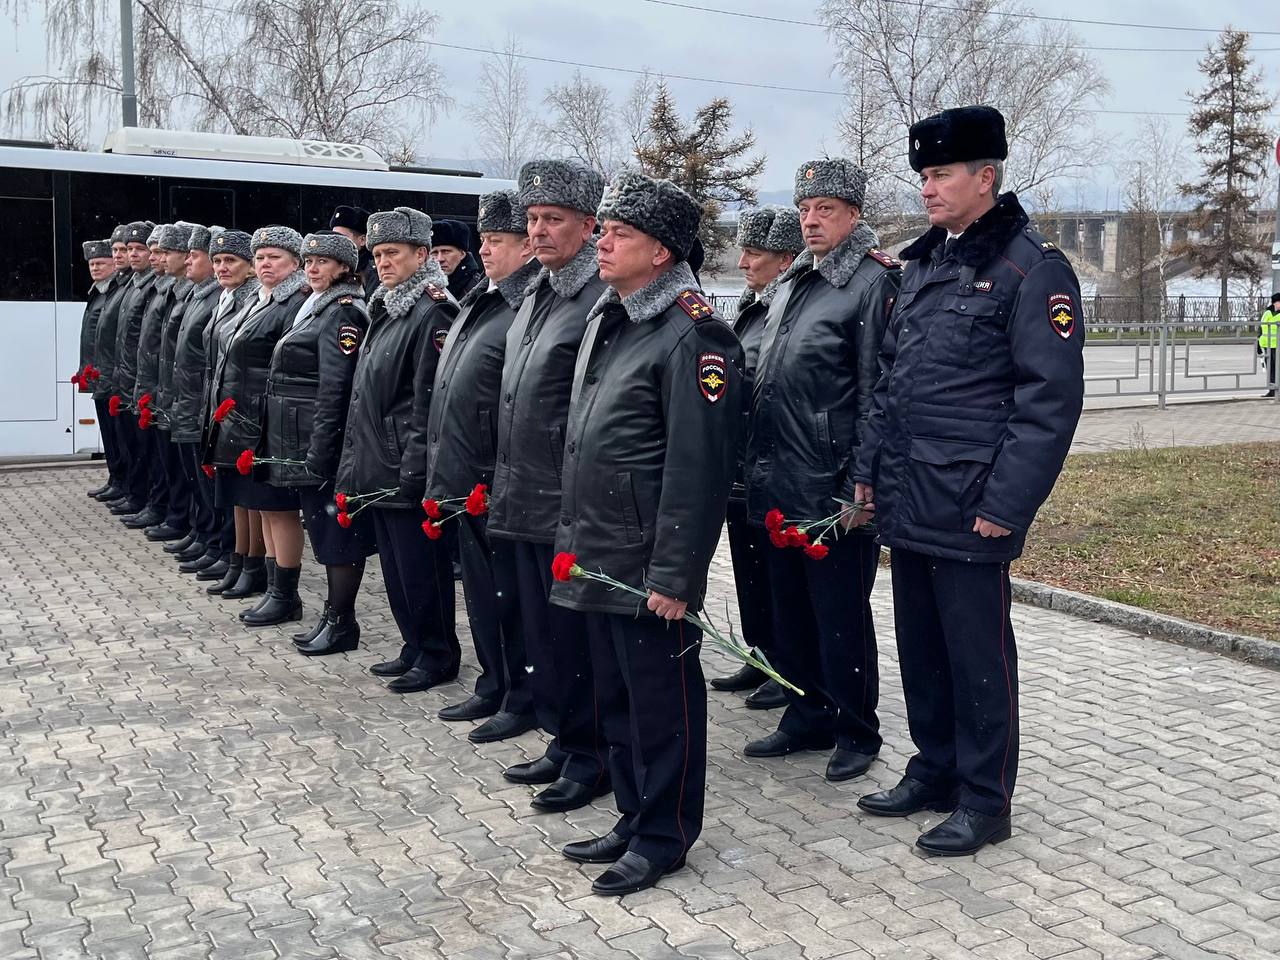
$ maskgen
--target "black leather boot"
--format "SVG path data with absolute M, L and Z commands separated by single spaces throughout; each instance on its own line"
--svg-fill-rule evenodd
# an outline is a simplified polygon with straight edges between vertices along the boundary
M 300 647 L 315 639 L 327 626 L 332 608 L 327 597 L 324 602 L 322 611 L 318 621 L 313 627 L 306 631 L 295 634 L 291 638 L 293 643 Z
M 232 553 L 222 578 L 205 589 L 207 593 L 213 595 L 220 595 L 237 584 L 242 573 L 245 557 L 238 553 Z
M 359 646 L 360 628 L 353 613 L 341 614 L 330 613 L 324 628 L 316 637 L 308 643 L 299 646 L 299 652 L 306 656 L 322 656 L 356 650 Z
M 264 592 L 267 587 L 267 575 L 263 557 L 244 557 L 242 567 L 234 584 L 222 590 L 219 596 L 224 599 L 242 599 Z
M 252 606 L 243 610 L 239 614 L 239 618 L 244 621 L 247 615 L 259 611 L 274 595 L 277 565 L 275 559 L 271 557 L 265 557 L 264 562 L 266 577 L 266 591 L 260 600 Z
M 302 619 L 303 605 L 297 589 L 302 567 L 283 567 L 276 564 L 273 588 L 268 592 L 266 601 L 255 609 L 243 615 L 242 619 L 248 626 L 268 626 Z
M 220 559 L 220 552 L 215 548 L 209 548 L 199 556 L 187 561 L 181 562 L 178 567 L 179 571 L 183 573 L 196 573 L 212 567 L 217 564 Z
M 226 577 L 231 569 L 231 559 L 218 557 L 213 564 L 197 572 L 194 578 L 198 581 L 215 581 L 214 587 Z M 237 569 L 236 573 L 237 579 L 239 571 Z

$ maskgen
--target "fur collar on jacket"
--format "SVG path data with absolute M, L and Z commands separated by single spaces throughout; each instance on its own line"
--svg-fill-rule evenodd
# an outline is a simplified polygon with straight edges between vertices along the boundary
M 494 283 L 497 291 L 512 310 L 518 310 L 525 297 L 527 288 L 540 271 L 542 267 L 536 259 L 531 259 L 505 278 Z M 476 283 L 462 298 L 459 302 L 461 306 L 468 306 L 488 292 L 489 281 L 485 278 L 484 282 Z
M 526 296 L 535 292 L 545 278 L 550 284 L 553 291 L 559 296 L 566 299 L 576 296 L 588 282 L 596 276 L 599 268 L 596 252 L 597 237 L 591 236 L 581 249 L 564 267 L 552 274 L 548 268 L 542 267 L 526 289 Z
M 130 282 L 135 289 L 141 288 L 152 282 L 155 278 L 155 274 L 149 270 L 139 272 L 135 272 L 130 279 Z
M 196 301 L 203 300 L 222 289 L 215 277 L 211 277 L 201 283 L 194 285 L 191 295 L 191 300 Z
M 865 222 L 860 222 L 849 236 L 823 257 L 816 267 L 817 272 L 834 287 L 843 288 L 851 279 L 868 251 L 877 247 L 879 243 L 878 236 Z M 806 249 L 797 256 L 791 266 L 780 278 L 780 282 L 786 282 L 814 267 L 814 254 Z
M 174 285 L 176 278 L 170 275 L 163 275 L 156 278 L 154 286 L 157 291 L 162 295 L 168 292 Z
M 673 304 L 681 293 L 687 290 L 701 290 L 687 262 L 682 261 L 645 286 L 631 294 L 624 299 L 611 287 L 603 294 L 589 314 L 588 321 L 601 313 L 610 303 L 620 303 L 631 321 L 637 323 L 643 322 L 657 316 Z
M 363 288 L 354 283 L 340 283 L 330 287 L 318 295 L 310 315 L 317 318 L 332 303 L 344 296 L 350 297 L 363 308 L 364 294 Z
M 282 303 L 294 294 L 305 287 L 305 272 L 298 270 L 282 281 L 272 289 L 270 297 L 275 303 Z
M 172 291 L 175 299 L 179 300 L 184 299 L 188 292 L 194 287 L 194 282 L 184 277 L 177 278 L 172 285 Z
M 767 308 L 771 303 L 783 280 L 783 273 L 770 282 L 759 294 L 749 289 L 745 291 L 740 298 L 737 306 L 738 314 L 758 301 Z
M 955 255 L 960 265 L 978 267 L 988 262 L 1002 251 L 1016 234 L 1027 226 L 1029 219 L 1013 192 L 1001 194 L 994 207 L 969 226 L 961 236 L 955 248 Z M 899 256 L 904 260 L 921 260 L 927 258 L 946 240 L 947 232 L 943 227 L 935 226 L 904 249 Z
M 384 284 L 379 286 L 370 299 L 370 305 L 382 300 L 389 318 L 397 319 L 406 316 L 426 291 L 428 286 L 434 286 L 447 293 L 448 279 L 436 261 L 429 257 L 420 268 L 405 282 L 389 288 Z

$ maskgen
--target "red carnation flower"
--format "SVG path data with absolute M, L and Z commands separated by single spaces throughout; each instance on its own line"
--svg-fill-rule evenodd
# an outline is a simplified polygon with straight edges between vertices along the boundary
M 427 520 L 422 523 L 422 528 L 427 537 L 432 540 L 437 540 L 441 538 L 443 534 L 443 527 L 431 520 Z
M 339 492 L 335 496 L 335 503 L 339 510 L 340 511 L 345 513 L 348 505 L 347 494 Z
M 811 559 L 818 560 L 824 559 L 829 554 L 829 548 L 820 542 L 810 544 L 804 548 L 805 555 Z
M 794 525 L 783 530 L 781 534 L 785 537 L 788 546 L 803 548 L 809 544 L 809 536 Z
M 141 411 L 139 417 L 139 429 L 146 430 L 151 426 L 153 421 L 153 413 L 151 409 L 144 407 Z
M 254 464 L 254 455 L 252 450 L 246 449 L 238 457 L 236 463 L 237 470 L 243 475 L 248 476 L 252 471 Z
M 576 565 L 576 555 L 571 553 L 561 552 L 554 557 L 552 567 L 553 576 L 557 581 L 566 582 L 571 579 L 573 570 Z
M 72 375 L 70 379 L 70 383 L 75 386 L 79 387 L 82 383 L 81 376 L 79 372 Z
M 785 536 L 779 531 L 769 530 L 768 534 L 770 541 L 775 548 L 788 548 L 790 544 Z
M 119 416 L 121 408 L 121 399 L 119 395 L 114 395 L 109 398 L 108 407 L 109 415 L 113 417 Z
M 220 423 L 224 421 L 236 405 L 236 401 L 231 398 L 227 398 L 220 403 L 213 414 L 214 421 Z
M 203 471 L 208 478 L 213 479 L 215 475 L 215 468 L 211 465 L 205 464 L 201 466 Z
M 148 407 L 152 400 L 152 395 L 150 392 L 146 392 L 139 398 L 138 403 L 139 408 L 142 409 Z
M 423 499 L 422 507 L 427 516 L 433 520 L 439 520 L 442 516 L 442 512 L 438 501 L 433 498 Z
M 92 380 L 98 380 L 101 376 L 100 370 L 90 365 L 87 369 L 89 376 Z
M 467 498 L 465 505 L 466 511 L 473 516 L 480 516 L 487 512 L 487 485 L 483 484 L 477 484 Z
M 350 527 L 352 523 L 352 518 L 344 509 L 338 513 L 336 518 L 339 525 L 345 529 Z
M 771 533 L 781 531 L 785 522 L 784 514 L 778 509 L 774 508 L 767 512 L 765 518 L 765 529 Z

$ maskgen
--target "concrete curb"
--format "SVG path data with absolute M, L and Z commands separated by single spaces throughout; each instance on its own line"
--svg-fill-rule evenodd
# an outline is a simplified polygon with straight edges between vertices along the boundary
M 1123 628 L 1134 632 L 1225 655 L 1280 670 L 1280 643 L 1261 638 L 1231 633 L 1170 616 L 1032 581 L 1012 577 L 1013 599 L 1020 602 Z

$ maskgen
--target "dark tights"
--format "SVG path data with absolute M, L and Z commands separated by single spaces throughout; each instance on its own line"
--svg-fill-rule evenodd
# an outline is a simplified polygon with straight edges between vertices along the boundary
M 328 597 L 331 608 L 337 615 L 348 615 L 354 612 L 355 602 L 365 570 L 365 560 L 361 559 L 353 564 L 331 565 L 326 566 L 328 585 Z

